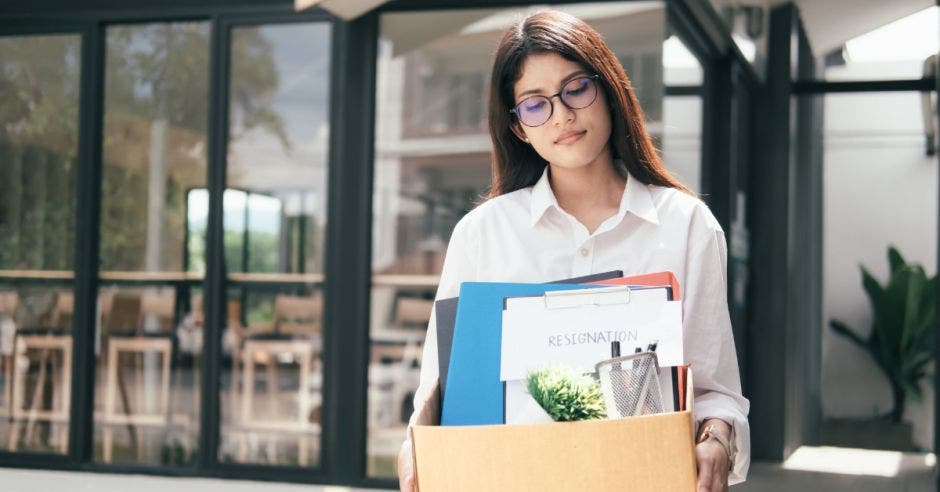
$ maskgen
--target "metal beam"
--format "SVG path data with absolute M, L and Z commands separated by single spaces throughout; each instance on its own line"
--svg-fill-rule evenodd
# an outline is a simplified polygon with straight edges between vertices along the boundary
M 223 199 L 226 177 L 225 167 L 228 138 L 228 112 L 230 59 L 228 26 L 217 17 L 212 20 L 210 47 L 209 88 L 210 86 L 207 129 L 207 187 L 209 196 L 206 238 L 206 272 L 203 284 L 205 294 L 205 328 L 203 332 L 203 361 L 200 382 L 201 387 L 198 468 L 210 468 L 217 462 L 220 437 L 220 383 L 221 336 L 226 318 L 225 309 L 226 302 L 225 279 Z
M 324 350 L 323 467 L 336 483 L 357 484 L 365 477 L 370 294 L 373 160 L 374 148 L 376 70 L 378 39 L 378 14 L 371 13 L 350 22 L 339 21 L 334 24 L 333 67 L 331 82 L 329 183 L 325 275 Z
M 736 187 L 732 180 L 730 148 L 732 139 L 731 130 L 731 61 L 729 57 L 716 58 L 704 64 L 704 90 L 702 118 L 702 194 L 713 214 L 726 232 L 730 231 L 730 223 L 734 206 Z
M 790 141 L 791 60 L 794 55 L 791 51 L 791 40 L 796 13 L 792 6 L 774 8 L 771 13 L 767 82 L 763 92 L 755 101 L 760 119 L 758 123 L 758 148 L 763 149 L 764 159 L 757 161 L 749 176 L 749 202 L 748 228 L 751 233 L 751 280 L 749 296 L 748 353 L 747 369 L 751 404 L 750 421 L 752 431 L 752 459 L 784 460 L 785 409 L 784 388 L 787 378 L 785 351 L 788 338 L 787 329 L 790 316 L 787 309 L 788 249 Z
M 795 114 L 790 133 L 796 140 L 791 152 L 790 218 L 788 228 L 789 246 L 787 308 L 788 313 L 787 336 L 792 348 L 787 350 L 786 375 L 786 391 L 784 456 L 788 455 L 804 444 L 816 444 L 820 436 L 822 407 L 821 381 L 822 299 L 823 249 L 823 98 L 813 95 L 802 95 L 793 99 Z M 813 78 L 817 72 L 817 63 L 798 18 L 794 27 L 796 34 L 796 79 Z
M 881 80 L 847 81 L 805 80 L 799 80 L 793 83 L 793 94 L 801 95 L 854 92 L 880 92 L 929 91 L 935 89 L 937 82 L 936 78 L 924 78 L 908 80 Z
M 104 28 L 93 22 L 83 32 L 81 64 L 81 82 L 79 112 L 79 150 L 76 177 L 75 258 L 74 311 L 72 327 L 73 341 L 72 393 L 69 432 L 69 450 L 70 462 L 79 463 L 91 461 L 93 457 L 95 373 L 96 367 L 95 348 L 100 232 L 99 222 L 101 202 L 103 107 L 105 44 Z

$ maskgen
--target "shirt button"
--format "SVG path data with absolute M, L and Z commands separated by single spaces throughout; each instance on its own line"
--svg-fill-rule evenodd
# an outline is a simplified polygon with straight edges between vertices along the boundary
M 583 256 L 588 256 L 589 252 L 590 251 L 586 248 L 581 248 L 580 250 L 580 254 Z

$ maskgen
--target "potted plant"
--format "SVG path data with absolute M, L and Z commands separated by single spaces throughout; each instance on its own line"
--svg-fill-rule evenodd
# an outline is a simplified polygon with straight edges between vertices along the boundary
M 898 424 L 902 422 L 906 403 L 910 397 L 918 401 L 922 398 L 921 383 L 928 376 L 927 367 L 933 360 L 935 329 L 937 318 L 936 308 L 937 298 L 937 275 L 928 278 L 922 266 L 915 263 L 908 263 L 894 246 L 888 248 L 890 275 L 886 284 L 879 283 L 864 266 L 860 266 L 864 288 L 873 311 L 872 327 L 868 337 L 864 338 L 842 321 L 834 319 L 829 322 L 833 330 L 867 351 L 887 378 L 891 388 L 893 405 L 889 412 L 879 416 L 877 420 Z M 871 434 L 890 439 L 882 430 L 864 434 Z M 896 440 L 894 447 L 911 447 Z M 907 431 L 909 443 L 910 428 L 908 424 Z
M 575 421 L 601 419 L 605 417 L 605 407 L 600 387 L 596 381 L 588 376 L 577 373 L 570 368 L 559 366 L 539 370 L 529 374 L 527 386 L 528 392 L 554 422 Z

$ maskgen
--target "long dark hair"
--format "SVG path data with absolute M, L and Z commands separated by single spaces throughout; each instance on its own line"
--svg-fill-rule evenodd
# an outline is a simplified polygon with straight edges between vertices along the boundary
M 514 105 L 514 85 L 519 80 L 525 59 L 531 54 L 555 53 L 599 75 L 599 82 L 606 94 L 612 121 L 610 145 L 618 172 L 625 177 L 627 172 L 643 183 L 675 188 L 688 193 L 692 193 L 666 170 L 645 127 L 643 113 L 627 76 L 620 63 L 598 33 L 585 22 L 563 12 L 547 10 L 532 14 L 506 31 L 497 48 L 490 82 L 489 105 L 489 127 L 493 145 L 492 181 L 489 198 L 494 197 L 533 185 L 538 181 L 547 163 L 531 146 L 524 143 L 513 133 L 512 125 L 518 124 L 508 110 Z

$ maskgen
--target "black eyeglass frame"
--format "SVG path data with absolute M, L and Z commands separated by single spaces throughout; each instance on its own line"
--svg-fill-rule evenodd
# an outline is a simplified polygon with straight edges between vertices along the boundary
M 566 86 L 573 81 L 585 78 L 589 79 L 596 84 L 600 74 L 586 75 L 580 75 L 572 78 L 564 82 L 560 91 L 550 96 L 534 95 L 528 97 L 509 110 L 510 114 L 514 115 L 519 122 L 524 125 L 531 128 L 538 127 L 543 125 L 550 120 L 554 112 L 554 104 L 553 99 L 556 97 L 568 108 L 572 110 L 583 109 L 592 105 L 596 99 L 597 93 L 597 88 L 595 85 L 595 92 L 594 96 L 589 103 L 581 107 L 573 107 L 566 102 L 562 96 Z M 529 125 L 525 123 L 519 114 L 518 108 L 527 101 L 535 97 L 544 97 L 549 101 L 550 110 L 548 116 L 545 121 L 537 125 Z

